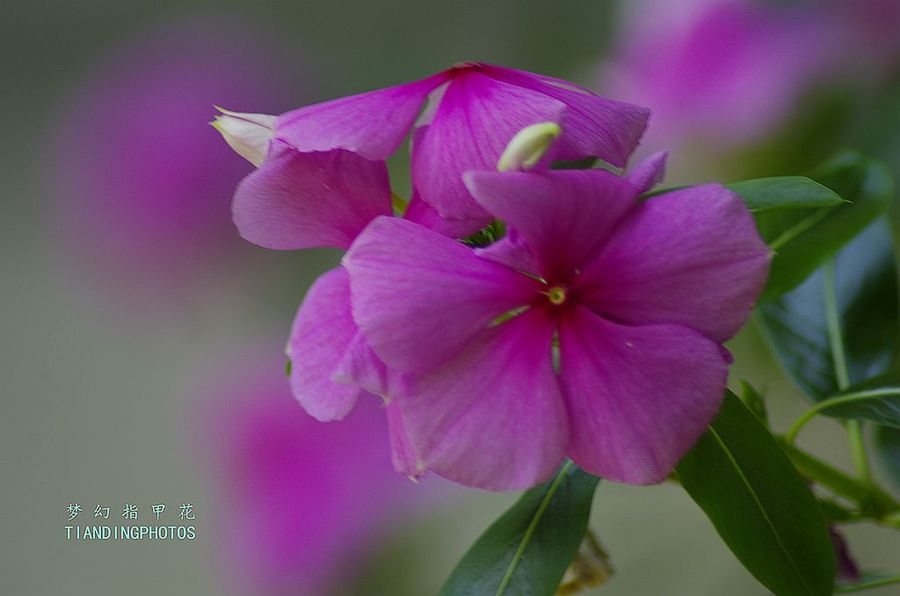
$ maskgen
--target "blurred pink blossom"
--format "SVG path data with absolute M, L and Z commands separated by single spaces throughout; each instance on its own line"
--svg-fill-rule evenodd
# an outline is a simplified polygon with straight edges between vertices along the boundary
M 318 596 L 329 593 L 335 582 L 376 547 L 401 511 L 408 520 L 410 508 L 422 495 L 436 493 L 394 473 L 387 444 L 387 423 L 380 400 L 373 397 L 361 401 L 358 408 L 341 423 L 321 423 L 307 415 L 292 396 L 279 361 L 259 354 L 271 354 L 273 350 L 256 350 L 256 356 L 235 361 L 224 371 L 209 376 L 214 380 L 203 392 L 198 418 L 204 421 L 201 432 L 192 440 L 199 442 L 214 483 L 217 509 L 208 531 L 220 538 L 223 575 L 242 594 Z
M 81 270 L 115 282 L 116 288 L 157 296 L 182 285 L 208 279 L 210 269 L 233 267 L 233 258 L 248 251 L 234 233 L 229 212 L 232 188 L 247 171 L 246 163 L 223 145 L 208 122 L 213 103 L 221 101 L 234 106 L 262 106 L 277 111 L 286 101 L 297 100 L 286 93 L 284 60 L 289 54 L 270 41 L 271 36 L 246 24 L 206 17 L 159 26 L 110 49 L 76 84 L 73 94 L 60 108 L 50 141 L 49 173 L 55 200 L 57 233 L 66 252 L 72 254 Z
M 839 49 L 839 34 L 828 11 L 801 7 L 781 7 L 750 0 L 694 0 L 676 3 L 637 0 L 627 3 L 622 39 L 608 69 L 606 92 L 613 97 L 649 106 L 653 114 L 646 144 L 651 147 L 671 144 L 689 139 L 713 140 L 717 147 L 752 143 L 765 135 L 795 108 L 797 101 L 830 66 Z

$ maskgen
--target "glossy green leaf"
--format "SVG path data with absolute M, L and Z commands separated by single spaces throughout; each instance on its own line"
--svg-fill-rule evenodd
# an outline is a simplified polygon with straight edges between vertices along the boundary
M 741 196 L 750 211 L 754 213 L 761 213 L 775 209 L 831 207 L 843 204 L 847 202 L 833 190 L 806 177 L 796 176 L 784 176 L 748 180 L 725 185 L 730 189 Z
M 744 404 L 765 426 L 769 427 L 769 417 L 764 395 L 760 392 L 749 382 L 743 380 L 739 382 L 741 389 L 739 396 L 741 400 Z
M 825 291 L 833 291 L 844 344 L 844 354 L 850 383 L 856 383 L 888 371 L 894 361 L 900 342 L 900 321 L 898 317 L 898 286 L 892 237 L 886 218 L 881 218 L 853 240 L 835 256 L 834 276 L 827 276 L 820 269 L 798 287 L 775 300 L 760 307 L 755 321 L 789 377 L 799 387 L 815 402 L 839 392 L 826 314 Z
M 880 426 L 875 428 L 874 437 L 874 441 L 881 466 L 886 476 L 890 478 L 893 483 L 896 487 L 900 488 L 900 429 L 893 427 Z
M 734 394 L 727 392 L 720 413 L 698 443 L 683 459 L 676 470 L 685 489 L 707 515 L 724 541 L 746 568 L 764 585 L 779 596 L 824 596 L 832 593 L 835 564 L 832 546 L 825 519 L 811 491 L 774 438 Z
M 865 228 L 886 208 L 892 195 L 891 179 L 883 167 L 855 153 L 845 153 L 823 166 L 812 177 L 852 203 L 829 207 L 768 210 L 757 215 L 757 223 L 760 233 L 775 253 L 766 287 L 761 298 L 762 302 L 770 301 L 797 286 Z
M 896 372 L 874 378 L 854 386 L 836 395 L 818 403 L 810 412 L 843 419 L 864 420 L 891 427 L 900 428 L 900 373 Z
M 552 596 L 585 535 L 593 497 L 599 479 L 584 472 L 571 462 L 567 462 L 552 480 L 528 491 L 505 513 L 484 532 L 459 563 L 439 593 L 443 596 L 499 595 L 516 596 Z

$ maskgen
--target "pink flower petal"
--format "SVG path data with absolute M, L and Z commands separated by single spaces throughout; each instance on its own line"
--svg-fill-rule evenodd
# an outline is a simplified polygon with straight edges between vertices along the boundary
M 484 219 L 480 217 L 475 219 L 448 219 L 441 217 L 435 209 L 414 193 L 404 215 L 404 219 L 414 222 L 444 235 L 454 238 L 464 238 L 478 232 L 485 224 Z
M 388 368 L 380 359 L 369 346 L 362 333 L 357 331 L 347 346 L 343 356 L 337 364 L 331 374 L 331 380 L 338 383 L 354 385 L 363 389 L 368 392 L 383 397 L 387 403 L 396 395 L 402 379 L 400 374 Z
M 495 170 L 500 156 L 508 143 L 519 130 L 531 124 L 549 121 L 560 122 L 566 105 L 540 93 L 492 79 L 477 71 L 473 70 L 457 74 L 444 93 L 429 125 L 420 129 L 414 137 L 411 163 L 413 184 L 423 200 L 433 206 L 441 216 L 451 219 L 480 219 L 485 225 L 491 219 L 469 194 L 462 181 L 462 173 L 469 170 Z
M 537 296 L 538 282 L 498 264 L 479 257 L 467 246 L 415 224 L 398 218 L 382 217 L 375 220 L 357 239 L 344 258 L 344 265 L 350 273 L 354 316 L 371 348 L 387 365 L 402 371 L 419 371 L 441 364 L 449 359 L 498 316 L 530 302 Z
M 732 337 L 745 322 L 766 280 L 770 259 L 770 251 L 759 237 L 752 217 L 738 196 L 721 186 L 712 184 L 667 193 L 647 200 L 620 227 L 596 260 L 584 270 L 577 283 L 579 299 L 597 313 L 629 324 L 675 323 L 694 328 L 713 340 L 720 342 Z
M 650 112 L 645 108 L 631 104 L 610 100 L 599 96 L 591 90 L 560 79 L 492 65 L 486 65 L 486 73 L 493 78 L 544 94 L 565 103 L 567 107 L 565 117 L 561 122 L 563 134 L 556 144 L 556 160 L 573 161 L 592 156 L 598 157 L 616 166 L 624 166 L 637 145 L 646 128 Z
M 409 395 L 398 400 L 411 444 L 427 468 L 449 479 L 470 486 L 491 490 L 524 489 L 547 479 L 562 461 L 567 441 L 566 414 L 552 362 L 551 349 L 554 325 L 547 311 L 533 309 L 475 337 L 458 356 L 443 366 L 427 374 L 412 376 L 408 387 Z
M 538 261 L 542 276 L 550 282 L 565 280 L 590 260 L 602 246 L 617 223 L 635 203 L 636 191 L 627 180 L 604 170 L 561 170 L 537 173 L 468 172 L 465 176 L 466 184 L 481 205 L 516 231 Z
M 335 383 L 330 379 L 330 375 L 342 358 L 357 329 L 350 312 L 350 297 L 349 278 L 345 269 L 339 267 L 322 275 L 310 288 L 296 315 L 286 352 L 291 362 L 290 384 L 294 395 L 309 414 L 321 421 L 341 419 L 352 410 L 362 390 L 357 386 Z
M 665 173 L 668 156 L 668 151 L 660 151 L 651 155 L 633 167 L 627 176 L 628 180 L 633 184 L 639 193 L 647 192 L 663 180 Z
M 233 218 L 242 237 L 255 244 L 272 249 L 295 249 L 317 247 L 348 247 L 361 230 L 375 217 L 391 213 L 391 196 L 387 170 L 384 162 L 371 161 L 349 151 L 339 150 L 305 153 L 287 149 L 283 146 L 260 167 L 242 181 L 235 194 L 233 205 Z
M 516 229 L 510 228 L 504 237 L 487 247 L 476 249 L 477 254 L 485 258 L 531 275 L 539 276 L 541 269 L 536 258 Z
M 424 475 L 426 469 L 420 463 L 410 442 L 400 408 L 395 402 L 387 406 L 387 415 L 389 435 L 393 465 L 395 470 L 411 479 L 416 480 Z
M 584 470 L 611 480 L 634 484 L 661 483 L 704 431 L 715 415 L 726 385 L 728 360 L 725 349 L 689 328 L 673 325 L 631 327 L 614 324 L 577 305 L 560 319 L 560 379 L 569 415 L 570 436 L 569 455 Z
M 372 160 L 384 160 L 396 151 L 416 120 L 428 94 L 448 78 L 445 73 L 439 73 L 423 80 L 342 98 L 293 110 L 280 116 L 276 125 L 276 137 L 300 151 L 323 151 L 338 148 L 350 150 Z

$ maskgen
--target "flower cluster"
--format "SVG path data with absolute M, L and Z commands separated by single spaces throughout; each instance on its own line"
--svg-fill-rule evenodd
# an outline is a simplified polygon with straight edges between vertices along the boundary
M 466 485 L 495 490 L 522 488 L 547 479 L 567 456 L 589 472 L 617 481 L 644 484 L 662 481 L 715 416 L 726 382 L 730 356 L 721 344 L 740 329 L 766 279 L 770 255 L 741 199 L 716 183 L 643 197 L 662 178 L 666 154 L 655 155 L 623 176 L 604 169 L 553 169 L 552 164 L 596 158 L 623 168 L 644 131 L 649 114 L 642 108 L 606 99 L 566 81 L 486 64 L 463 64 L 419 81 L 307 107 L 277 117 L 224 111 L 215 123 L 230 145 L 259 167 L 238 186 L 233 205 L 234 220 L 244 239 L 269 248 L 288 249 L 328 246 L 348 249 L 341 266 L 323 275 L 310 289 L 297 314 L 287 348 L 293 393 L 310 414 L 322 421 L 346 417 L 362 394 L 382 395 L 387 406 L 394 466 L 413 478 L 429 470 Z M 401 216 L 395 216 L 385 161 L 410 133 L 413 196 Z

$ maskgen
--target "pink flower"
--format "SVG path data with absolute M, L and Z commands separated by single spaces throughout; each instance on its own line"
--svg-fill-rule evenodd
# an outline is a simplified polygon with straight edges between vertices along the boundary
M 641 202 L 636 196 L 657 176 L 662 159 L 658 158 L 629 180 L 601 170 L 524 173 L 470 172 L 465 183 L 481 207 L 514 230 L 504 247 L 475 250 L 411 222 L 380 216 L 359 236 L 344 259 L 352 296 L 352 314 L 369 348 L 396 373 L 393 396 L 419 470 L 427 468 L 462 484 L 489 489 L 523 488 L 548 478 L 566 455 L 589 472 L 617 481 L 640 484 L 661 482 L 712 420 L 724 391 L 730 357 L 721 345 L 743 325 L 766 278 L 770 255 L 741 199 L 715 184 L 675 191 Z
M 287 151 L 311 152 L 343 149 L 380 163 L 394 153 L 413 129 L 411 164 L 414 193 L 442 217 L 456 222 L 471 234 L 490 221 L 489 215 L 471 196 L 461 179 L 465 170 L 494 169 L 501 154 L 513 135 L 528 125 L 547 121 L 560 123 L 565 132 L 556 144 L 556 159 L 573 160 L 594 156 L 623 167 L 645 129 L 648 113 L 645 109 L 599 97 L 588 89 L 557 79 L 487 64 L 465 63 L 418 81 L 297 109 L 270 120 L 261 120 L 260 116 L 225 112 L 218 120 L 218 126 L 232 146 L 265 170 L 269 161 L 276 161 Z M 237 217 L 252 205 L 240 200 L 234 205 Z M 258 184 L 255 190 L 263 195 L 269 188 Z M 419 117 L 427 100 L 426 112 Z
M 697 0 L 675 3 L 636 0 L 627 4 L 624 38 L 610 65 L 607 83 L 615 96 L 642 103 L 653 110 L 653 145 L 671 146 L 675 142 L 712 139 L 718 144 L 741 145 L 756 141 L 768 134 L 793 110 L 799 97 L 832 66 L 833 59 L 840 54 L 837 33 L 825 10 L 797 9 L 769 6 L 754 0 Z
M 220 496 L 209 532 L 219 533 L 212 538 L 221 546 L 226 579 L 239 593 L 324 595 L 344 571 L 376 548 L 393 520 L 424 494 L 394 472 L 386 450 L 371 448 L 388 436 L 383 408 L 374 400 L 365 402 L 341 424 L 321 424 L 304 413 L 285 387 L 281 363 L 267 358 L 267 366 L 244 357 L 217 376 L 203 401 L 201 444 Z
M 391 194 L 385 161 L 373 161 L 346 150 L 302 152 L 286 147 L 269 156 L 265 164 L 242 182 L 235 194 L 234 221 L 245 238 L 268 248 L 295 249 L 328 246 L 347 248 L 372 219 L 391 213 Z M 360 398 L 390 394 L 389 373 L 381 361 L 368 349 L 351 315 L 349 280 L 342 266 L 324 274 L 313 284 L 297 311 L 286 351 L 292 363 L 290 382 L 293 394 L 309 414 L 321 421 L 341 420 L 351 412 Z M 397 469 L 414 476 L 400 419 L 388 408 L 391 444 Z M 441 233 L 455 235 L 454 224 L 443 219 L 415 197 L 404 216 Z

